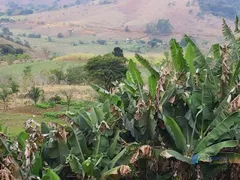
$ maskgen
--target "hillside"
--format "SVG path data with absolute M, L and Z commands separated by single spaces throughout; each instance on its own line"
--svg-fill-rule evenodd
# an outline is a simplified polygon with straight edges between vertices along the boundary
M 2 44 L 9 45 L 13 46 L 15 49 L 19 49 L 18 48 L 22 49 L 25 53 L 29 55 L 33 58 L 39 58 L 43 56 L 42 53 L 34 51 L 30 49 L 15 43 L 7 40 L 3 38 L 0 37 L 0 45 Z
M 59 4 L 63 5 L 68 4 L 74 3 L 77 1 L 75 0 L 57 0 L 59 1 L 53 0 L 40 0 L 42 1 L 36 0 L 20 0 L 22 1 L 14 0 L 10 0 L 12 1 L 6 0 L 0 0 L 0 4 L 2 4 L 6 5 L 10 2 L 13 2 L 19 4 L 29 4 L 44 5 L 50 5 L 56 2 Z
M 240 15 L 240 0 L 204 0 L 198 0 L 199 4 L 200 7 L 203 13 L 208 13 L 212 14 L 216 16 L 229 18 L 230 19 L 234 19 L 236 15 Z
M 155 22 L 159 19 L 169 19 L 173 26 L 173 34 L 177 35 L 185 33 L 197 36 L 204 37 L 208 31 L 208 37 L 219 35 L 220 31 L 221 20 L 220 19 L 210 15 L 204 16 L 204 18 L 198 16 L 200 11 L 197 3 L 191 4 L 191 6 L 187 6 L 188 0 L 184 0 L 172 3 L 167 0 L 163 0 L 159 2 L 159 0 L 124 0 L 117 3 L 118 4 L 100 5 L 94 5 L 90 4 L 86 5 L 82 5 L 66 9 L 57 10 L 57 11 L 44 12 L 27 16 L 27 21 L 21 22 L 12 26 L 12 27 L 31 31 L 41 33 L 45 35 L 55 36 L 59 31 L 67 35 L 69 27 L 75 30 L 75 35 L 86 34 L 96 34 L 101 36 L 116 37 L 121 36 L 126 37 L 130 36 L 139 37 L 144 37 L 145 35 L 144 31 L 147 23 L 151 22 Z M 127 25 L 133 33 L 127 34 L 123 32 Z M 44 24 L 39 25 L 39 21 L 44 22 Z
M 221 40 L 221 26 L 222 22 L 221 17 L 217 17 L 212 15 L 207 12 L 203 12 L 196 0 L 191 1 L 187 0 L 178 1 L 158 0 L 118 0 L 116 3 L 100 5 L 92 2 L 101 2 L 99 1 L 91 1 L 91 3 L 83 4 L 60 9 L 35 13 L 30 15 L 14 16 L 16 23 L 4 23 L 13 31 L 15 35 L 24 34 L 37 33 L 42 35 L 42 39 L 31 39 L 26 37 L 18 36 L 21 39 L 25 39 L 30 42 L 31 47 L 36 47 L 37 52 L 43 47 L 48 47 L 52 53 L 61 55 L 71 53 L 93 53 L 100 54 L 110 52 L 118 43 L 118 46 L 125 47 L 127 51 L 143 53 L 148 52 L 163 52 L 167 49 L 154 49 L 147 46 L 142 46 L 136 43 L 131 45 L 126 43 L 125 39 L 142 40 L 147 42 L 153 38 L 157 38 L 163 40 L 163 42 L 168 42 L 170 38 L 174 37 L 180 40 L 185 33 L 195 38 L 200 46 L 204 47 L 210 45 L 210 41 L 214 42 Z M 172 33 L 167 36 L 147 34 L 145 31 L 147 23 L 157 23 L 159 19 L 168 19 L 173 28 Z M 103 46 L 97 43 L 100 39 L 107 42 L 107 46 Z M 63 38 L 57 37 L 60 33 Z M 125 31 L 127 26 L 130 31 Z M 50 36 L 52 41 L 47 41 Z M 63 3 L 66 1 L 61 1 L 58 3 Z M 42 0 L 42 3 L 47 2 Z

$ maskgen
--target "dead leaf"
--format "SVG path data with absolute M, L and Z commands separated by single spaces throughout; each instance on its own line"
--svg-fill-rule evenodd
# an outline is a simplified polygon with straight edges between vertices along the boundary
M 174 96 L 169 99 L 169 103 L 173 104 L 175 101 L 175 96 Z
M 234 112 L 240 109 L 240 95 L 238 95 L 230 104 L 230 112 Z
M 136 153 L 135 152 L 131 158 L 130 163 L 133 164 L 134 163 L 138 160 L 139 152 L 138 150 Z
M 130 167 L 126 165 L 121 165 L 119 170 L 119 174 L 122 176 L 124 176 L 128 175 L 131 171 Z
M 139 149 L 142 154 L 140 155 L 150 157 L 152 156 L 152 147 L 148 145 L 144 145 L 139 148 Z

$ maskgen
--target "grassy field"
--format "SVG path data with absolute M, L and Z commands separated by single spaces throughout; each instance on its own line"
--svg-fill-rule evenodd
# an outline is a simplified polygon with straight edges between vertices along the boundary
M 15 64 L 3 66 L 0 67 L 0 76 L 5 79 L 11 77 L 19 83 L 22 81 L 23 71 L 26 66 L 32 66 L 32 74 L 37 77 L 42 71 L 49 72 L 49 70 L 57 68 L 61 68 L 65 69 L 72 66 L 81 65 L 85 64 L 89 58 L 94 56 L 94 54 L 86 54 L 78 53 L 76 54 L 71 54 L 59 57 L 52 60 L 38 61 L 20 64 Z M 60 123 L 64 123 L 62 120 L 49 118 L 44 117 L 43 115 L 46 110 L 40 110 L 24 104 L 25 100 L 21 99 L 10 99 L 9 106 L 11 108 L 9 111 L 0 113 L 0 124 L 8 126 L 11 135 L 15 135 L 23 130 L 23 123 L 27 120 L 35 115 L 34 119 L 38 122 L 49 122 L 51 121 Z M 44 90 L 45 94 L 45 98 L 48 99 L 56 95 L 61 95 L 61 91 L 67 91 L 74 90 L 73 96 L 75 100 L 79 102 L 84 101 L 94 101 L 96 95 L 94 91 L 88 86 L 80 86 L 58 85 L 43 85 L 39 87 Z M 153 64 L 157 64 L 161 62 L 163 58 L 164 58 L 162 54 L 152 54 L 145 54 L 144 57 L 151 61 Z M 61 106 L 60 108 L 51 110 L 58 113 L 58 111 L 65 112 L 66 110 L 66 106 Z M 137 62 L 133 54 L 130 53 L 125 55 L 128 59 L 132 59 Z M 142 71 L 145 80 L 149 75 L 147 71 Z M 75 107 L 71 107 L 70 110 L 75 112 L 77 111 Z M 138 62 L 138 65 L 141 69 L 141 66 Z
M 14 79 L 21 81 L 23 75 L 23 71 L 25 67 L 30 66 L 32 67 L 32 71 L 33 75 L 38 74 L 42 71 L 49 71 L 49 70 L 63 67 L 65 69 L 72 66 L 81 65 L 84 63 L 80 61 L 57 61 L 47 60 L 45 61 L 39 61 L 26 63 L 20 64 L 14 64 L 6 66 L 1 66 L 0 69 L 0 75 L 3 77 L 11 77 Z
M 9 133 L 11 135 L 16 135 L 22 131 L 23 129 L 24 131 L 23 125 L 28 119 L 32 118 L 37 122 L 39 123 L 43 122 L 47 123 L 48 122 L 56 122 L 62 124 L 64 123 L 64 121 L 59 119 L 48 118 L 44 117 L 41 115 L 37 115 L 33 118 L 33 115 L 20 113 L 6 112 L 1 112 L 0 115 L 0 124 L 8 127 Z
M 14 33 L 14 37 L 21 39 L 21 41 L 25 41 L 25 40 L 29 42 L 31 47 L 37 52 L 41 52 L 43 48 L 47 48 L 53 54 L 61 56 L 69 54 L 75 54 L 80 52 L 86 54 L 91 54 L 95 55 L 104 54 L 111 52 L 117 46 L 123 48 L 126 54 L 133 54 L 134 52 L 145 53 L 160 53 L 164 52 L 164 49 L 158 48 L 151 48 L 146 44 L 144 45 L 136 43 L 138 42 L 136 41 L 142 38 L 136 38 L 134 42 L 128 43 L 130 42 L 125 42 L 125 38 L 113 39 L 110 37 L 98 37 L 91 35 L 84 35 L 74 34 L 71 36 L 67 35 L 63 38 L 58 38 L 55 36 L 51 36 L 51 41 L 48 40 L 48 36 L 42 35 L 42 38 L 30 38 L 21 36 L 21 34 L 26 33 L 24 34 L 33 33 L 32 31 L 26 30 L 25 31 L 17 29 L 10 29 Z M 106 44 L 104 45 L 98 44 L 97 40 L 105 40 Z M 146 39 L 146 43 L 147 41 L 150 39 Z

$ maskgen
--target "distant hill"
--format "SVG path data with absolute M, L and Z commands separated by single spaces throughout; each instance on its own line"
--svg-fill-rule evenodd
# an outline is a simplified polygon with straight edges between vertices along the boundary
M 63 4 L 61 5 L 74 3 L 77 1 L 75 0 L 20 0 L 22 1 L 16 0 L 0 0 L 0 4 L 4 4 L 6 5 L 13 2 L 13 3 L 20 4 L 20 5 L 23 4 L 29 4 L 44 5 L 50 5 L 56 2 L 58 4 Z M 84 0 L 79 0 L 82 1 L 86 1 Z
M 16 0 L 10 0 L 12 1 L 6 0 L 0 0 L 0 7 L 4 5 L 6 10 L 6 14 L 9 15 L 21 15 L 30 14 L 43 11 L 56 10 L 60 8 L 65 8 L 74 6 L 79 5 L 85 3 L 87 3 L 91 0 L 39 0 L 20 0 L 22 1 Z M 1 13 L 1 8 L 0 11 Z
M 149 51 L 148 42 L 155 38 L 159 39 L 166 43 L 172 38 L 176 38 L 179 42 L 185 33 L 193 37 L 201 47 L 205 48 L 211 44 L 221 41 L 222 33 L 222 19 L 221 15 L 215 16 L 209 10 L 205 9 L 210 1 L 205 0 L 199 5 L 198 0 L 93 0 L 83 2 L 83 4 L 65 7 L 61 7 L 54 10 L 48 10 L 27 15 L 18 16 L 14 16 L 15 23 L 8 22 L 3 25 L 8 27 L 21 39 L 27 38 L 32 47 L 40 51 L 42 47 L 48 47 L 53 53 L 64 54 L 71 52 L 76 53 L 80 52 L 95 53 L 108 52 L 112 50 L 113 46 L 117 45 L 124 47 L 128 46 L 129 52 L 139 52 L 140 46 L 137 42 L 144 41 L 145 45 L 148 49 L 144 48 L 140 52 L 158 52 L 165 49 L 156 49 L 152 48 Z M 170 23 L 172 28 L 171 33 L 152 33 L 146 32 L 148 23 L 154 29 L 160 20 Z M 27 36 L 32 33 L 41 34 L 41 39 L 29 39 Z M 63 5 L 65 3 L 76 3 L 76 0 L 60 0 L 58 3 Z M 47 3 L 51 5 L 55 0 L 42 0 L 41 3 Z M 98 45 L 101 40 L 107 41 L 106 45 Z M 135 44 L 127 43 L 131 40 L 135 41 Z M 27 3 L 31 0 L 25 0 L 21 3 Z M 226 21 L 233 21 L 228 19 Z
M 234 19 L 236 15 L 240 15 L 240 0 L 198 0 L 199 5 L 201 9 L 204 13 L 211 13 L 211 14 L 216 16 L 230 18 L 230 19 Z
M 109 36 L 113 38 L 118 36 L 127 38 L 128 36 L 137 37 L 142 37 L 146 36 L 145 30 L 146 28 L 146 24 L 151 22 L 156 23 L 160 19 L 169 19 L 173 27 L 173 34 L 175 35 L 181 36 L 186 33 L 196 36 L 215 36 L 221 34 L 221 19 L 211 15 L 207 15 L 203 17 L 199 16 L 200 12 L 198 4 L 194 1 L 188 5 L 189 0 L 174 1 L 164 0 L 118 0 L 117 3 L 102 5 L 84 4 L 74 7 L 52 11 L 44 12 L 27 16 L 27 21 L 19 22 L 11 27 L 28 30 L 31 29 L 32 32 L 37 32 L 49 36 L 57 36 L 57 33 L 62 33 L 67 35 L 69 29 L 74 29 L 74 35 L 85 34 L 94 34 L 103 37 Z M 124 30 L 127 25 L 132 33 L 126 33 Z M 44 22 L 40 24 L 40 26 L 38 22 Z

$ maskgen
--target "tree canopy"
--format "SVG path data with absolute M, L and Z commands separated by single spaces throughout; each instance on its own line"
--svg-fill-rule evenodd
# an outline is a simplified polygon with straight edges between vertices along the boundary
M 92 57 L 86 65 L 85 68 L 90 77 L 92 81 L 110 91 L 111 90 L 113 86 L 113 82 L 121 80 L 125 75 L 127 71 L 126 63 L 126 59 L 123 57 L 119 57 L 115 56 L 112 54 L 105 54 L 107 55 Z

